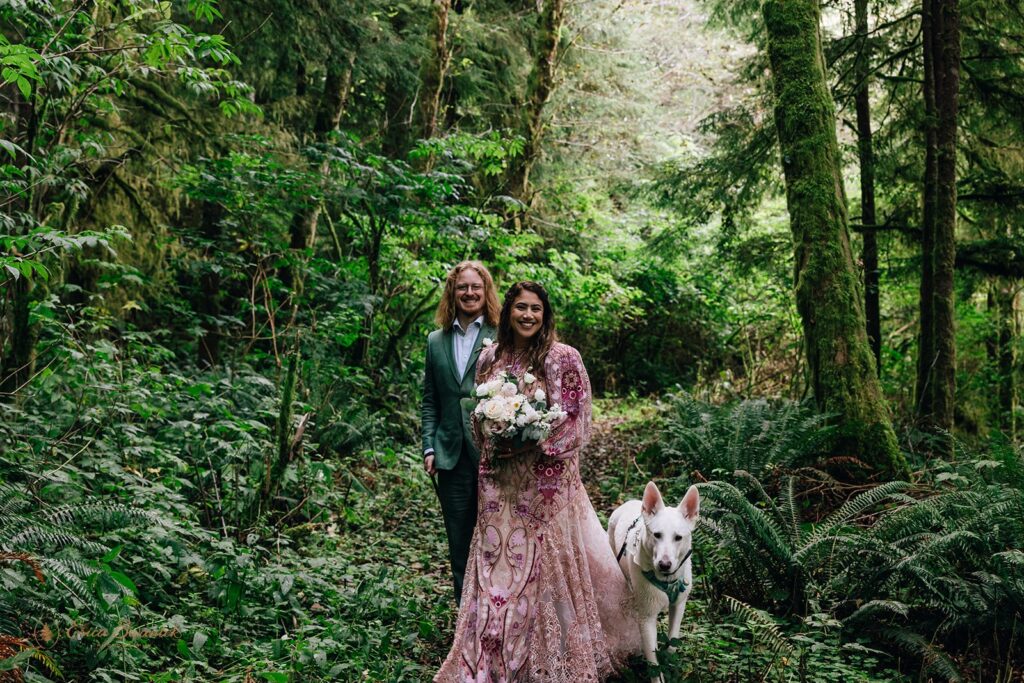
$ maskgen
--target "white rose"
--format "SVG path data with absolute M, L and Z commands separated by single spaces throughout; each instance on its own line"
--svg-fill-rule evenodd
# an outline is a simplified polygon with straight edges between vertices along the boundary
M 518 387 L 514 383 L 510 382 L 505 382 L 500 389 L 500 395 L 507 397 L 511 397 L 515 396 L 518 392 Z
M 524 382 L 527 384 L 531 384 L 535 382 L 536 381 L 536 377 L 532 374 L 528 372 L 524 374 Z
M 502 415 L 502 420 L 513 424 L 516 416 L 517 408 L 514 400 L 505 398 Z
M 528 403 L 524 403 L 522 416 L 524 420 L 523 424 L 531 424 L 539 420 L 542 415 Z
M 493 340 L 487 337 L 484 337 L 481 343 L 483 347 L 488 347 L 492 345 L 493 344 Z
M 484 416 L 490 420 L 500 420 L 505 412 L 505 401 L 500 397 L 494 397 L 484 403 L 483 412 Z
M 538 388 L 534 394 L 534 401 L 539 402 L 543 402 L 546 398 L 546 394 L 542 389 Z
M 492 380 L 478 386 L 477 395 L 481 397 L 488 396 L 492 396 L 496 394 L 498 389 L 500 386 L 500 382 L 496 380 Z

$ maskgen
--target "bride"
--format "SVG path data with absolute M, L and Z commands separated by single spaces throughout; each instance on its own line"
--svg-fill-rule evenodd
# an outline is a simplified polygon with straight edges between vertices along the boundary
M 640 651 L 638 624 L 625 607 L 626 584 L 608 544 L 607 538 L 579 477 L 579 456 L 591 433 L 591 388 L 579 351 L 556 340 L 554 318 L 545 289 L 539 283 L 518 282 L 507 291 L 500 315 L 497 343 L 482 350 L 475 380 L 478 385 L 506 371 L 518 378 L 523 391 L 525 374 L 534 375 L 529 392 L 542 388 L 550 405 L 557 404 L 568 414 L 543 441 L 513 450 L 485 437 L 474 419 L 474 438 L 481 450 L 478 491 L 478 512 L 452 648 L 434 681 L 442 682 L 525 681 L 565 683 L 602 680 L 620 666 L 627 655 Z

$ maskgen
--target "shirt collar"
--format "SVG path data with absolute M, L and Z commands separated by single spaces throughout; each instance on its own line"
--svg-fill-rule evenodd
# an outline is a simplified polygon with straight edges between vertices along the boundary
M 469 326 L 471 328 L 475 326 L 479 328 L 482 327 L 483 321 L 483 316 L 481 315 L 471 322 Z M 459 331 L 460 333 L 465 334 L 468 330 L 463 329 L 460 322 L 458 318 L 456 317 L 453 322 L 453 327 Z

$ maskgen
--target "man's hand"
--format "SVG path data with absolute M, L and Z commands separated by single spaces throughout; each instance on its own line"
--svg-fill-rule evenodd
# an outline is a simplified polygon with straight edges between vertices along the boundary
M 427 474 L 431 476 L 436 475 L 435 459 L 434 452 L 424 456 L 424 468 Z

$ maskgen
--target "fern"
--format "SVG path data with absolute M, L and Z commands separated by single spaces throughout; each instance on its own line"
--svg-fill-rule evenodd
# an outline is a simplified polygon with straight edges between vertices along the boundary
M 810 463 L 825 451 L 834 431 L 827 423 L 829 418 L 806 406 L 791 402 L 771 402 L 764 400 L 749 400 L 725 406 L 715 406 L 699 402 L 681 392 L 667 398 L 664 411 L 661 445 L 662 459 L 667 463 L 678 463 L 689 469 L 700 471 L 707 477 L 718 471 L 728 474 L 743 470 L 759 478 L 778 468 L 789 469 Z
M 773 656 L 793 657 L 795 649 L 793 645 L 783 633 L 774 618 L 768 613 L 753 607 L 733 597 L 726 595 L 724 599 L 731 612 L 742 617 L 755 636 L 756 641 L 761 642 Z
M 958 683 L 963 679 L 949 655 L 917 633 L 906 629 L 898 628 L 884 628 L 879 632 L 889 642 L 897 646 L 905 652 L 921 659 L 923 671 L 929 673 L 940 676 L 947 681 Z

